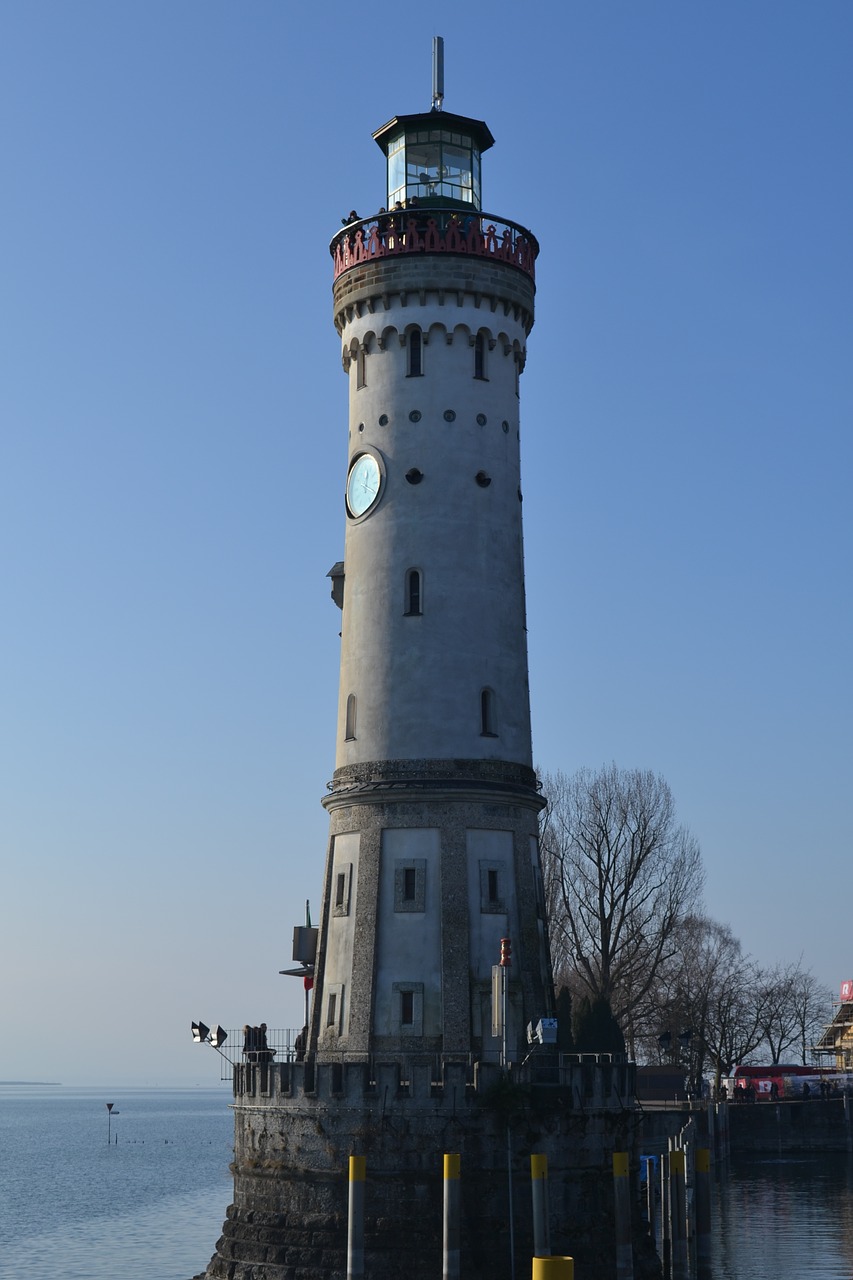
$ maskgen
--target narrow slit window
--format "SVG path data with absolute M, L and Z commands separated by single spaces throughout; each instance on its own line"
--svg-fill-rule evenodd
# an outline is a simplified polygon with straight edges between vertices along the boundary
M 410 990 L 405 990 L 400 993 L 401 1001 L 401 1024 L 404 1026 L 412 1026 L 414 1023 L 414 991 Z
M 342 872 L 337 874 L 336 883 L 335 905 L 339 908 L 343 906 L 345 902 L 346 888 L 346 874 Z
M 423 913 L 426 908 L 426 861 L 422 859 L 395 860 L 394 869 L 394 912 Z
M 481 736 L 496 736 L 494 697 L 493 691 L 487 688 L 482 690 L 480 697 L 481 731 Z
M 480 380 L 486 380 L 486 345 L 483 333 L 477 333 L 474 344 L 474 378 Z
M 409 569 L 406 575 L 406 587 L 405 612 L 406 616 L 418 616 L 422 613 L 421 600 L 421 575 L 419 570 Z
M 355 740 L 356 736 L 356 725 L 357 703 L 355 694 L 350 694 L 347 699 L 346 716 L 345 737 L 347 741 Z
M 356 375 L 357 389 L 362 389 L 367 385 L 366 378 L 366 354 L 363 346 L 359 346 L 356 356 Z
M 327 1011 L 327 1026 L 334 1027 L 336 1023 L 337 1001 L 337 994 L 333 993 L 329 995 Z
M 411 377 L 418 377 L 423 375 L 423 359 L 422 354 L 423 342 L 421 329 L 411 329 L 408 335 L 408 363 L 407 374 Z
M 487 870 L 488 896 L 489 902 L 493 903 L 499 901 L 499 889 L 498 870 L 491 868 Z

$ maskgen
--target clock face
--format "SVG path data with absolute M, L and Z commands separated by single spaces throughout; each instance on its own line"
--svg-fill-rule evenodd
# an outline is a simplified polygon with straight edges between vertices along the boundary
M 378 461 L 372 454 L 364 453 L 356 458 L 350 468 L 346 488 L 346 498 L 349 514 L 355 518 L 365 515 L 379 498 L 382 476 Z

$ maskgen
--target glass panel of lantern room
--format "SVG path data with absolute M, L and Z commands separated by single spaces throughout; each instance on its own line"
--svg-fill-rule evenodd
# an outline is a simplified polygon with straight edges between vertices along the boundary
M 416 197 L 422 199 L 431 197 L 439 193 L 440 157 L 440 145 L 436 142 L 414 142 L 410 137 L 406 149 L 406 186 L 408 198 Z
M 405 136 L 401 134 L 389 145 L 388 156 L 388 207 L 391 208 L 397 202 L 403 202 L 406 197 Z
M 470 203 L 473 198 L 472 168 L 471 163 L 472 154 L 471 149 L 452 145 L 445 143 L 442 149 L 441 194 L 450 198 Z

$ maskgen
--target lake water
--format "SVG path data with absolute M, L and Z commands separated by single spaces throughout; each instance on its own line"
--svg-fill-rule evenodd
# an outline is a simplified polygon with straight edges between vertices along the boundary
M 233 1188 L 228 1166 L 232 1157 L 233 1119 L 230 1088 L 226 1087 L 185 1090 L 121 1090 L 111 1094 L 88 1089 L 0 1086 L 0 1278 L 11 1280 L 186 1280 L 204 1269 L 219 1237 Z M 109 1147 L 106 1101 L 115 1105 Z
M 715 1278 L 719 1280 L 785 1280 L 786 1276 L 815 1280 L 851 1280 L 853 1276 L 853 1162 L 848 1156 L 831 1156 L 732 1161 L 727 1175 L 714 1180 L 712 1239 Z
M 0 1086 L 0 1279 L 9 1280 L 186 1280 L 203 1270 L 212 1255 L 231 1197 L 232 1114 L 228 1087 L 186 1090 L 123 1090 L 107 1096 L 102 1090 Z M 847 1157 L 732 1162 L 728 1176 L 715 1180 L 713 1226 L 715 1280 L 781 1280 L 788 1275 L 818 1280 L 853 1280 L 853 1162 Z M 110 1124 L 112 1141 L 107 1145 L 107 1101 L 113 1101 L 117 1112 Z

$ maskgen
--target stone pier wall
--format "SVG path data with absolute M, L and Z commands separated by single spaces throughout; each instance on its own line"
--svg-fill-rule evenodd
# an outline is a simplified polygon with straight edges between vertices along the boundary
M 728 1105 L 730 1152 L 735 1156 L 754 1153 L 853 1152 L 853 1098 L 840 1098 L 803 1101 L 759 1102 L 752 1105 Z
M 508 1160 L 511 1151 L 516 1265 L 524 1275 L 533 1251 L 530 1154 L 548 1155 L 552 1251 L 575 1256 L 578 1276 L 606 1280 L 615 1276 L 612 1152 L 636 1152 L 637 1115 L 632 1106 L 633 1070 L 631 1064 L 574 1064 L 560 1083 L 510 1082 L 495 1068 L 471 1072 L 465 1063 L 444 1063 L 440 1081 L 431 1062 L 366 1063 L 245 1065 L 236 1070 L 234 1196 L 217 1250 L 204 1276 L 209 1280 L 340 1280 L 346 1273 L 348 1155 L 363 1154 L 367 1161 L 365 1260 L 370 1280 L 436 1280 L 441 1275 L 443 1154 L 461 1155 L 463 1276 L 476 1280 L 508 1274 L 510 1214 Z M 639 1234 L 637 1276 L 658 1274 L 653 1255 L 643 1261 Z

